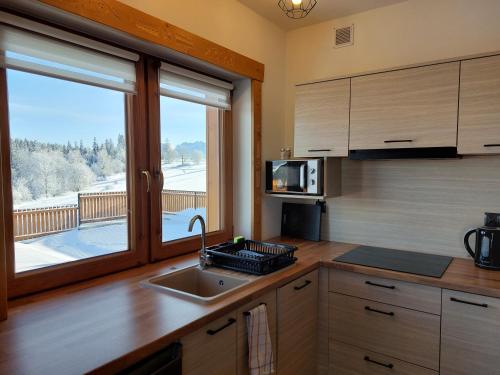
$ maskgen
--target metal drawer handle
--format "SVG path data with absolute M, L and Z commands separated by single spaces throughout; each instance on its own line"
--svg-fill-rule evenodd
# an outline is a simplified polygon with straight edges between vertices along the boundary
M 392 316 L 396 315 L 393 313 L 395 312 L 387 312 L 371 308 L 370 306 L 365 306 L 365 310 L 378 313 L 381 314 Z
M 365 361 L 373 363 L 387 368 L 391 369 L 395 366 L 391 363 L 386 364 L 372 359 L 368 356 L 365 356 L 364 359 Z
M 207 334 L 212 336 L 216 334 L 221 331 L 230 326 L 236 322 L 236 319 L 232 318 L 230 318 L 226 324 L 219 328 L 215 330 L 209 329 L 208 331 L 207 329 Z
M 488 306 L 488 304 L 484 303 L 477 303 L 463 300 L 452 297 L 450 299 L 451 301 L 466 304 L 480 307 L 487 308 Z
M 310 284 L 311 284 L 311 281 L 309 280 L 305 280 L 304 284 L 300 286 L 295 286 L 294 288 L 295 290 L 299 290 L 304 288 Z
M 500 147 L 500 144 L 484 144 L 484 147 Z
M 330 149 L 308 149 L 308 152 L 329 152 L 332 150 Z
M 380 287 L 390 289 L 395 289 L 396 287 L 392 285 L 385 285 L 376 283 L 369 281 L 365 281 L 365 284 L 372 286 Z
M 242 315 L 246 316 L 250 316 L 250 312 L 248 311 L 246 311 L 242 313 L 244 314 Z M 262 305 L 267 306 L 267 304 L 265 303 L 260 303 L 258 306 Z
M 403 139 L 401 140 L 385 140 L 384 143 L 406 143 L 413 142 L 413 140 L 411 139 Z

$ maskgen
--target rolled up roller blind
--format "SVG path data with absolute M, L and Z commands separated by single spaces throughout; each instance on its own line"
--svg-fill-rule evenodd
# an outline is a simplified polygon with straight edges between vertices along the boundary
M 21 21 L 16 17 L 0 13 L 0 62 L 3 67 L 34 73 L 131 93 L 135 92 L 136 84 L 135 63 L 138 59 L 139 55 L 112 47 L 106 48 L 105 44 L 98 42 L 30 21 Z
M 166 96 L 197 103 L 228 110 L 231 109 L 231 92 L 233 85 L 227 82 L 220 80 L 162 62 L 160 70 L 160 94 Z

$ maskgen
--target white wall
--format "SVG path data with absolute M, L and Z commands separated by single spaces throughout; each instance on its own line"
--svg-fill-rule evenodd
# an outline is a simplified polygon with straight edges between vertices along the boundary
M 252 136 L 251 80 L 247 79 L 243 79 L 234 83 L 232 110 L 233 112 L 233 144 L 238 146 L 233 148 L 233 209 L 235 213 L 233 218 L 234 232 L 235 236 L 242 235 L 249 239 L 251 235 L 251 215 L 245 215 L 239 214 L 245 212 L 251 212 L 252 208 L 251 200 L 247 198 L 251 191 L 251 176 L 248 172 L 252 167 L 252 145 L 249 141 Z
M 279 157 L 279 150 L 282 146 L 284 134 L 284 110 L 285 98 L 284 94 L 285 80 L 286 36 L 285 32 L 272 23 L 235 0 L 212 0 L 208 1 L 192 0 L 120 0 L 124 3 L 175 25 L 265 64 L 265 76 L 263 86 L 262 143 L 262 156 L 263 160 Z M 278 234 L 280 223 L 273 219 L 276 215 L 276 202 L 270 202 L 268 198 L 263 198 L 263 238 L 267 238 Z M 235 205 L 235 215 L 249 215 L 245 218 L 234 218 L 237 223 L 247 226 L 252 211 L 240 210 Z M 240 232 L 248 232 L 248 228 L 240 227 Z M 248 195 L 252 187 L 248 186 Z M 251 199 L 249 194 L 245 200 Z M 244 172 L 251 173 L 250 169 Z

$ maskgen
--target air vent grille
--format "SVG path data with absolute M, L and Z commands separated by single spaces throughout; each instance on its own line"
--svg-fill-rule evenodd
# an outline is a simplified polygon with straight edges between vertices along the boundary
M 350 26 L 341 27 L 337 28 L 334 29 L 335 33 L 335 47 L 341 47 L 353 45 L 353 33 L 354 25 L 350 25 Z

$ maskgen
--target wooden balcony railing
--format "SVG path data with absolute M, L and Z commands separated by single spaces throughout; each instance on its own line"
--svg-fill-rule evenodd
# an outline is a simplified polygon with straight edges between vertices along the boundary
M 82 193 L 78 194 L 79 220 L 79 224 L 102 221 L 113 220 L 126 217 L 127 215 L 127 192 L 102 192 L 100 193 Z
M 23 240 L 45 235 L 56 233 L 74 228 L 78 225 L 77 215 L 78 216 L 78 205 L 63 206 L 37 209 L 24 209 L 14 210 L 13 215 L 13 222 L 14 236 L 15 240 Z
M 127 192 L 102 192 L 100 193 L 79 193 L 78 198 L 78 204 L 63 206 L 34 209 L 19 209 L 13 211 L 14 240 L 18 241 L 60 232 L 75 228 L 81 224 L 119 219 L 127 217 Z M 170 190 L 163 190 L 162 195 L 162 212 L 179 212 L 186 209 L 206 207 L 206 192 Z

